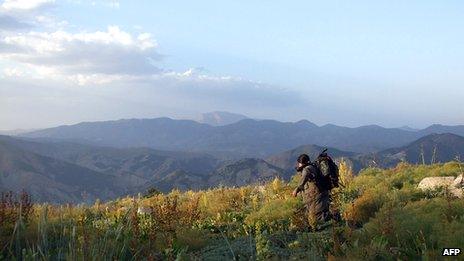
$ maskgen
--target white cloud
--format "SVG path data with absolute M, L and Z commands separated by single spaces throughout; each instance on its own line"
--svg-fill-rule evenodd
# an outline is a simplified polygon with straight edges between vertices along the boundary
M 34 67 L 43 67 L 51 69 L 56 74 L 64 76 L 75 76 L 75 78 L 94 78 L 96 74 L 100 78 L 106 75 L 113 77 L 115 75 L 149 75 L 162 72 L 154 63 L 163 57 L 156 52 L 157 44 L 150 34 L 144 33 L 134 36 L 116 26 L 111 26 L 105 31 L 72 33 L 64 31 L 49 32 L 32 32 L 3 36 L 0 40 L 0 59 L 8 60 Z M 42 72 L 37 69 L 38 74 Z
M 9 11 L 30 11 L 39 9 L 43 7 L 52 5 L 56 1 L 52 0 L 5 0 L 1 6 L 4 10 Z
M 239 78 L 203 75 L 192 70 L 182 73 L 163 73 L 148 76 L 92 75 L 91 74 L 68 76 L 74 79 L 53 79 L 48 78 L 36 79 L 12 76 L 0 80 L 0 103 L 2 107 L 0 114 L 0 124 L 6 129 L 49 126 L 84 121 L 103 120 L 123 118 L 146 118 L 162 116 L 182 116 L 191 115 L 207 111 L 218 110 L 234 111 L 247 114 L 254 115 L 265 112 L 261 117 L 266 117 L 273 113 L 289 114 L 297 106 L 302 107 L 302 98 L 294 93 L 281 90 L 275 87 Z M 78 88 L 74 84 L 81 84 Z
M 102 7 L 115 9 L 119 9 L 121 5 L 119 1 L 113 0 L 101 0 L 97 1 L 81 0 L 67 0 L 67 2 L 76 5 L 87 5 L 95 7 Z
M 24 75 L 24 71 L 18 68 L 5 68 L 3 71 L 3 75 L 6 77 L 20 77 Z
M 0 31 L 0 35 L 4 34 L 7 31 L 24 31 L 34 29 L 42 30 L 46 28 L 62 28 L 67 25 L 66 21 L 58 21 L 51 15 L 47 11 L 49 8 L 54 6 L 55 2 L 54 0 L 35 0 L 31 1 L 25 0 L 7 0 L 0 4 L 0 28 L 4 32 Z
M 33 27 L 31 26 L 33 25 L 27 22 L 21 21 L 18 19 L 16 17 L 0 13 L 0 29 L 3 30 L 21 30 L 29 28 Z
M 32 24 L 34 24 L 38 27 L 41 27 L 46 28 L 52 30 L 64 30 L 68 26 L 68 22 L 64 20 L 57 20 L 55 17 L 43 15 L 37 15 L 32 18 Z
M 0 112 L 0 124 L 21 125 L 32 124 L 31 119 L 38 119 L 36 124 L 45 120 L 50 123 L 83 120 L 98 117 L 105 119 L 116 117 L 138 117 L 149 116 L 156 111 L 160 115 L 167 115 L 215 110 L 234 110 L 239 107 L 244 110 L 263 109 L 282 110 L 285 106 L 290 107 L 296 102 L 293 94 L 265 84 L 236 77 L 212 75 L 201 68 L 190 69 L 183 72 L 169 70 L 159 67 L 158 63 L 165 57 L 158 52 L 158 45 L 153 36 L 137 28 L 135 33 L 125 31 L 116 26 L 109 26 L 106 30 L 94 31 L 72 31 L 66 22 L 58 22 L 49 14 L 41 12 L 42 8 L 53 3 L 53 1 L 10 1 L 4 1 L 0 8 L 0 29 L 10 27 L 8 31 L 0 31 L 0 99 L 4 109 Z M 8 18 L 4 20 L 2 28 L 2 18 L 3 13 L 8 13 Z M 46 117 L 35 117 L 36 112 Z
M 154 63 L 163 57 L 157 52 L 158 45 L 151 35 L 147 33 L 141 33 L 136 36 L 124 31 L 116 26 L 111 26 L 105 31 L 72 33 L 64 31 L 48 32 L 35 32 L 10 34 L 0 39 L 0 60 L 11 61 L 21 65 L 21 69 L 16 69 L 16 76 L 20 72 L 24 75 L 34 75 L 39 78 L 57 81 L 73 82 L 79 85 L 105 84 L 113 82 L 142 82 L 156 86 L 171 86 L 172 90 L 177 89 L 184 91 L 187 87 L 198 93 L 208 90 L 214 92 L 219 90 L 233 92 L 234 85 L 237 91 L 241 88 L 260 88 L 262 84 L 235 77 L 225 76 L 212 76 L 204 73 L 203 68 L 193 68 L 183 72 L 168 71 L 157 67 Z M 3 73 L 8 77 L 14 75 L 10 73 Z

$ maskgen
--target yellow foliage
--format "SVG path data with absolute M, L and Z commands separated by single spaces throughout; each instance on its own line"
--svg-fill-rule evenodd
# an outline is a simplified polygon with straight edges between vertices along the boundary
M 343 157 L 339 163 L 339 180 L 341 185 L 344 186 L 348 186 L 350 182 L 354 179 L 354 176 L 352 168 L 346 161 Z
M 283 186 L 283 182 L 277 177 L 272 181 L 272 188 L 274 193 L 276 194 L 281 191 L 281 190 Z

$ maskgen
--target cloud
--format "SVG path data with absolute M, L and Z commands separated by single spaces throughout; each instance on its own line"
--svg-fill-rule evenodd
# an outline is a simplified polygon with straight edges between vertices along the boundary
M 76 5 L 87 5 L 95 7 L 102 7 L 115 9 L 119 9 L 120 7 L 121 6 L 119 1 L 113 0 L 101 0 L 97 1 L 89 0 L 66 0 L 68 1 L 68 3 Z
M 5 34 L 8 31 L 24 31 L 35 28 L 39 30 L 44 29 L 39 27 L 57 28 L 66 24 L 66 21 L 56 21 L 54 17 L 48 14 L 47 10 L 55 5 L 55 0 L 36 0 L 32 1 L 24 0 L 7 0 L 0 4 L 0 28 L 4 32 L 0 31 L 0 36 Z
M 121 30 L 116 26 L 111 26 L 105 31 L 70 33 L 65 31 L 47 32 L 31 32 L 24 34 L 6 35 L 0 41 L 0 59 L 6 59 L 30 66 L 36 69 L 40 67 L 50 68 L 49 72 L 59 75 L 72 76 L 85 75 L 89 76 L 96 75 L 111 77 L 115 75 L 149 75 L 161 72 L 160 68 L 156 67 L 154 63 L 163 57 L 156 51 L 157 44 L 150 34 L 142 33 L 135 36 Z
M 5 0 L 1 6 L 2 9 L 9 12 L 29 12 L 33 11 L 38 10 L 45 7 L 51 6 L 56 2 L 53 0 Z
M 242 106 L 242 107 L 260 109 L 270 109 L 275 110 L 276 108 L 291 107 L 295 105 L 302 105 L 304 101 L 301 96 L 294 92 L 287 89 L 272 85 L 237 77 L 225 76 L 215 76 L 202 74 L 194 69 L 190 69 L 182 73 L 166 73 L 155 76 L 145 83 L 157 93 L 168 96 L 173 93 L 172 99 L 178 99 L 195 105 L 193 106 L 201 106 L 204 104 L 210 107 L 204 108 L 211 110 L 211 108 L 221 108 L 228 110 Z
M 123 30 L 117 26 L 108 26 L 106 30 L 90 31 L 76 30 L 65 22 L 56 21 L 51 15 L 40 12 L 46 7 L 54 4 L 54 1 L 10 1 L 3 2 L 0 8 L 0 30 L 0 49 L 0 102 L 3 106 L 0 115 L 0 125 L 25 127 L 88 120 L 136 117 L 169 116 L 185 115 L 214 110 L 230 110 L 254 115 L 250 111 L 269 110 L 282 112 L 304 102 L 295 93 L 270 85 L 237 77 L 214 75 L 201 67 L 179 72 L 159 66 L 165 57 L 160 53 L 158 45 L 154 37 L 138 28 L 135 33 Z M 45 117 L 35 117 L 36 113 Z
M 202 75 L 190 70 L 183 73 L 162 73 L 157 75 L 134 77 L 112 75 L 112 81 L 108 81 L 106 77 L 101 78 L 97 76 L 81 75 L 79 80 L 86 82 L 77 88 L 72 81 L 53 81 L 47 78 L 34 80 L 25 78 L 20 70 L 14 67 L 4 72 L 5 78 L 0 78 L 0 102 L 2 109 L 0 113 L 0 124 L 5 129 L 41 127 L 88 121 L 128 118 L 150 118 L 163 116 L 189 118 L 206 111 L 221 110 L 232 111 L 249 115 L 253 117 L 264 118 L 279 115 L 290 115 L 294 113 L 296 107 L 301 108 L 304 103 L 300 95 L 287 90 L 283 90 L 274 86 L 239 78 L 219 76 Z M 96 77 L 90 80 L 85 77 Z M 100 79 L 99 85 L 94 84 Z
M 6 68 L 3 70 L 3 74 L 4 76 L 12 78 L 13 77 L 20 77 L 24 75 L 23 71 L 17 68 Z
M 29 23 L 18 20 L 16 17 L 3 14 L 0 13 L 0 29 L 3 30 L 21 30 L 31 28 L 34 26 L 30 24 Z
M 146 97 L 160 96 L 167 97 L 163 100 L 182 100 L 186 103 L 194 103 L 197 108 L 200 104 L 216 104 L 208 109 L 235 104 L 241 104 L 247 106 L 281 107 L 290 105 L 294 100 L 295 95 L 273 86 L 237 77 L 209 75 L 203 68 L 190 69 L 184 72 L 177 72 L 158 67 L 156 63 L 163 59 L 162 55 L 157 52 L 158 45 L 151 35 L 147 33 L 141 33 L 136 35 L 126 32 L 115 26 L 111 26 L 105 31 L 71 33 L 62 30 L 53 32 L 33 32 L 4 35 L 0 40 L 0 60 L 7 60 L 19 65 L 3 71 L 3 76 L 7 78 L 35 75 L 40 78 L 52 81 L 56 84 L 62 82 L 68 84 L 73 83 L 83 86 L 108 85 L 115 83 L 128 86 L 134 90 L 138 87 L 139 99 Z

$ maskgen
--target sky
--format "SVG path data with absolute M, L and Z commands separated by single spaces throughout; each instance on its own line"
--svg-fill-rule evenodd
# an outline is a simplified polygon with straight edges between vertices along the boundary
M 124 118 L 151 118 L 165 116 L 175 118 L 194 118 L 200 113 L 219 110 L 244 114 L 250 117 L 292 121 L 306 119 L 320 125 L 329 123 L 352 127 L 373 124 L 389 127 L 407 126 L 422 128 L 432 124 L 464 125 L 463 103 L 464 91 L 464 1 L 380 1 L 240 1 L 164 1 L 0 0 L 0 130 L 42 128 L 85 121 L 114 120 Z

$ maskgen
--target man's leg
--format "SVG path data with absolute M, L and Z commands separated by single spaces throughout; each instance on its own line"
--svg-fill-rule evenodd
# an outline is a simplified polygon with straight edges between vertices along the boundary
M 319 193 L 316 195 L 314 195 L 313 199 L 310 203 L 308 207 L 309 213 L 309 219 L 311 227 L 316 231 L 321 231 L 330 226 L 330 222 L 329 222 L 332 218 L 329 207 L 330 205 L 330 199 L 328 193 Z

